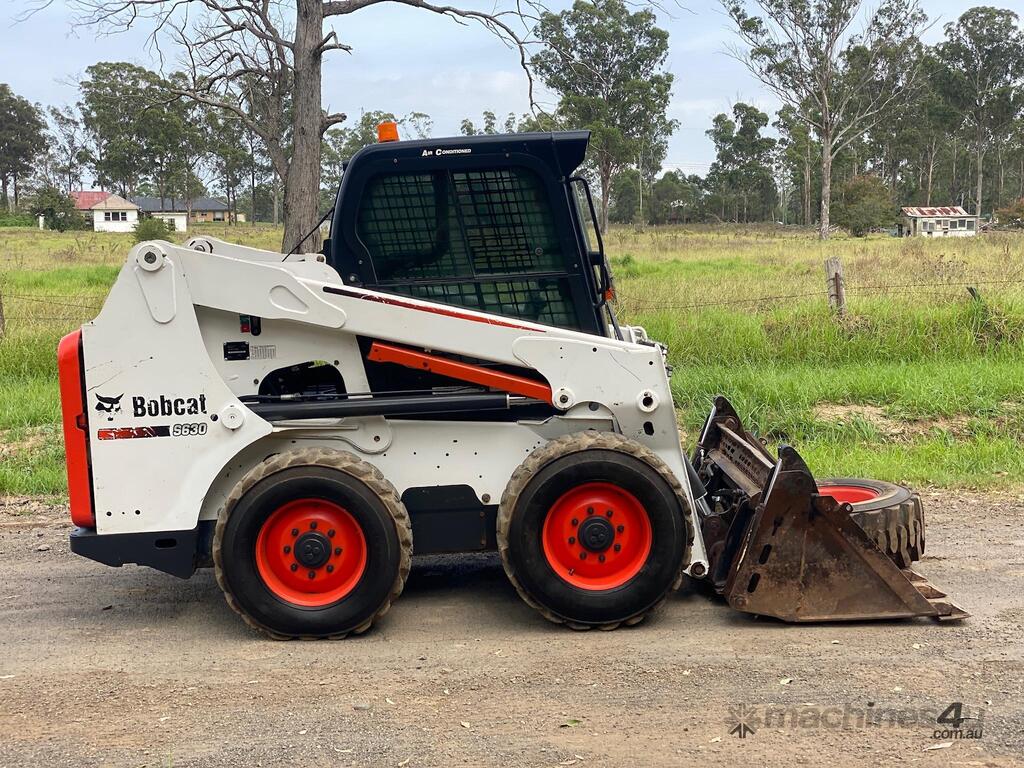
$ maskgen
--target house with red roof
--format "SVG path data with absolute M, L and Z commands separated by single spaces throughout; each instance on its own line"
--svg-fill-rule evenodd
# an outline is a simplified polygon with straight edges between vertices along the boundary
M 140 207 L 134 203 L 112 193 L 99 191 L 74 191 L 70 193 L 76 208 L 92 226 L 95 231 L 104 232 L 132 232 L 138 222 Z
M 980 221 L 976 215 L 968 214 L 962 206 L 945 206 L 943 207 L 902 207 L 898 223 L 898 234 L 902 237 L 918 236 L 933 237 L 960 237 L 977 235 Z

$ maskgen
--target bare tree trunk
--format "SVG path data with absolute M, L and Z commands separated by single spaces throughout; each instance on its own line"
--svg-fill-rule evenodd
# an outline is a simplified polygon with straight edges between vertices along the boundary
M 926 205 L 930 207 L 931 203 L 936 149 L 937 140 L 933 139 L 930 146 L 927 172 Z
M 284 200 L 284 223 L 283 252 L 288 252 L 297 246 L 301 252 L 314 252 L 320 250 L 321 242 L 319 231 L 314 231 L 300 244 L 301 240 L 314 228 L 319 217 L 319 191 L 322 124 L 323 118 L 321 85 L 322 56 L 320 48 L 323 37 L 323 3 L 319 0 L 297 0 L 294 57 L 295 72 L 293 102 L 294 113 L 293 152 L 285 181 Z
M 18 212 L 19 206 L 19 191 L 18 178 L 17 174 L 13 174 L 13 200 L 14 210 Z
M 250 214 L 251 212 L 250 225 L 255 228 L 256 223 L 256 176 L 255 149 L 254 142 L 250 135 L 250 187 L 251 199 Z
M 995 191 L 995 204 L 992 208 L 999 208 L 1002 204 L 1002 192 L 1007 178 L 1006 167 L 1002 153 L 1002 148 L 1001 144 L 995 154 L 996 170 L 996 174 L 999 180 L 998 186 Z M 15 198 L 14 205 L 17 206 L 17 201 Z
M 809 136 L 805 148 L 803 191 L 803 224 L 806 226 L 811 223 L 811 172 L 810 141 Z
M 2 200 L 4 211 L 9 210 L 8 185 L 8 179 L 5 173 L 0 172 L 0 200 Z
M 977 173 L 976 178 L 976 206 L 975 215 L 980 218 L 982 211 L 983 173 L 984 149 L 984 142 L 979 128 L 976 146 Z
M 602 233 L 608 232 L 608 224 L 612 168 L 609 162 L 602 162 L 600 168 L 601 201 L 600 214 L 599 212 L 600 220 L 599 224 Z
M 830 208 L 832 161 L 832 137 L 830 131 L 824 131 L 822 137 L 822 144 L 821 148 L 822 156 L 821 168 L 822 172 L 821 207 L 819 226 L 819 239 L 825 239 L 829 238 L 830 218 Z
M 954 136 L 952 144 L 952 157 L 951 166 L 950 189 L 950 198 L 955 199 L 957 184 L 957 150 L 958 146 L 956 137 Z
M 272 180 L 273 206 L 273 223 L 275 227 L 280 223 L 279 208 L 279 178 L 275 171 Z

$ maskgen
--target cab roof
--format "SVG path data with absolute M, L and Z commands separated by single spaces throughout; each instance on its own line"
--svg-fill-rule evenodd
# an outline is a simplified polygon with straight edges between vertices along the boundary
M 564 176 L 571 175 L 584 159 L 590 135 L 588 130 L 482 135 L 395 141 L 372 144 L 361 149 L 349 161 L 346 170 L 350 170 L 360 164 L 387 158 L 399 159 L 428 157 L 432 158 L 501 155 L 511 152 L 530 154 L 555 165 L 558 172 Z

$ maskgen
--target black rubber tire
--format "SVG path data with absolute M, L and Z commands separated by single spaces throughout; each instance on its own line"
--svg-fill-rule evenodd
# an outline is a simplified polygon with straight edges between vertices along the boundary
M 682 582 L 693 539 L 692 517 L 675 476 L 651 450 L 618 434 L 589 431 L 560 437 L 535 450 L 512 475 L 499 507 L 497 536 L 499 552 L 507 575 L 523 599 L 548 619 L 582 631 L 594 627 L 608 630 L 637 623 L 663 603 Z M 541 540 L 542 526 L 552 503 L 570 488 L 589 481 L 611 482 L 631 492 L 642 503 L 652 527 L 652 550 L 638 573 L 623 585 L 607 590 L 589 590 L 573 585 L 557 575 L 545 557 Z
M 925 545 L 925 522 L 922 504 L 918 494 L 903 486 L 877 480 L 857 478 L 822 478 L 817 481 L 820 490 L 827 493 L 827 486 L 839 485 L 863 488 L 878 494 L 875 498 L 861 502 L 851 503 L 852 509 L 851 517 L 888 556 L 901 568 L 908 568 L 923 556 Z
M 213 547 L 216 577 L 228 603 L 250 626 L 275 639 L 336 639 L 366 631 L 376 619 L 384 615 L 403 588 L 411 566 L 412 536 L 409 516 L 394 487 L 372 466 L 349 453 L 312 447 L 274 455 L 254 467 L 236 484 L 218 518 Z M 281 504 L 299 497 L 322 498 L 342 505 L 360 525 L 367 544 L 367 565 L 362 576 L 348 596 L 328 605 L 314 608 L 292 604 L 274 594 L 263 581 L 256 566 L 256 539 L 263 524 Z

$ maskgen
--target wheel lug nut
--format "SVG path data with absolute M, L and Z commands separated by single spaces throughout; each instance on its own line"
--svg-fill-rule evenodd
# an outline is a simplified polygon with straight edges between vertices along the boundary
M 334 566 L 330 564 L 329 563 L 326 567 L 326 571 L 331 574 L 334 570 Z
M 610 509 L 606 511 L 606 515 L 609 519 L 610 518 L 613 516 L 613 511 Z
M 621 551 L 621 544 L 615 544 L 614 547 L 614 551 L 617 552 Z
M 575 544 L 576 540 L 575 537 L 569 537 L 568 542 L 571 545 Z
M 594 514 L 594 510 L 593 507 L 588 507 L 587 510 L 587 514 L 590 515 Z
M 283 551 L 284 551 L 285 554 L 289 554 L 291 551 L 291 547 L 289 546 L 285 546 Z
M 620 524 L 620 525 L 617 526 L 616 530 L 619 534 L 620 533 L 624 532 L 624 526 Z
M 295 572 L 296 571 L 298 570 L 298 565 L 294 563 L 290 566 L 291 571 Z
M 571 523 L 574 527 L 577 526 L 578 526 L 579 522 L 577 518 L 573 518 L 571 522 Z
M 296 537 L 299 535 L 299 531 L 297 528 L 293 528 L 291 532 L 292 537 Z
M 309 571 L 308 572 L 308 578 L 310 579 L 314 579 L 316 575 L 315 571 L 311 570 Z
M 334 554 L 337 556 L 342 554 L 342 548 L 338 547 L 337 546 L 334 550 Z
M 328 536 L 329 538 L 333 538 L 334 537 L 336 532 L 335 531 L 334 529 L 330 529 L 328 532 Z
M 316 521 L 312 521 L 311 523 L 310 521 L 310 528 L 311 530 L 315 530 L 317 527 L 317 523 Z
M 581 560 L 585 560 L 587 557 L 587 553 L 585 552 L 581 552 L 579 556 Z
M 605 555 L 601 554 L 598 559 L 599 559 L 599 562 L 605 562 Z

